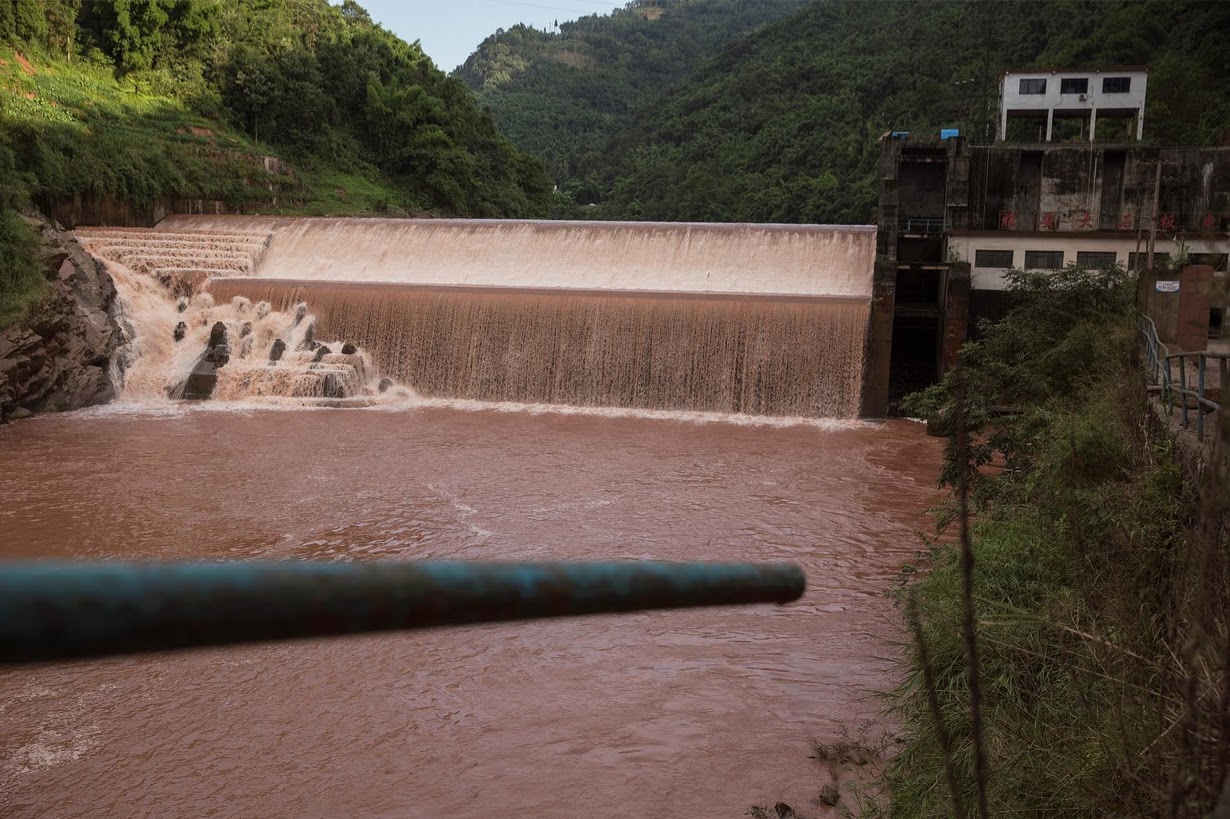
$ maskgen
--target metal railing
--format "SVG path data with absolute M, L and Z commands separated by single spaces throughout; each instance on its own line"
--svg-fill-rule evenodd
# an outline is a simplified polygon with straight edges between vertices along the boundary
M 938 234 L 943 232 L 947 226 L 944 217 L 907 216 L 903 215 L 898 217 L 898 231 L 908 233 Z
M 1208 360 L 1216 361 L 1219 377 L 1218 386 L 1221 391 L 1230 381 L 1230 353 L 1210 353 L 1203 351 L 1170 353 L 1168 347 L 1158 339 L 1156 326 L 1150 318 L 1141 314 L 1136 322 L 1144 340 L 1150 384 L 1160 390 L 1160 398 L 1167 410 L 1168 417 L 1173 416 L 1176 404 L 1181 405 L 1181 426 L 1186 429 L 1191 425 L 1191 412 L 1194 408 L 1197 439 L 1203 442 L 1205 409 L 1220 413 L 1221 404 L 1210 399 L 1206 394 Z M 1188 364 L 1191 359 L 1196 361 L 1195 385 L 1189 387 Z M 1177 384 L 1174 374 L 1174 367 L 1177 362 L 1178 368 Z

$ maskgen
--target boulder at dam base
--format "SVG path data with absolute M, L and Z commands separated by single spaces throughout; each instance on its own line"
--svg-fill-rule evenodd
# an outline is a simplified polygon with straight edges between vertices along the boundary
M 107 271 L 68 234 L 42 216 L 22 217 L 40 231 L 42 242 L 38 254 L 48 286 L 46 295 L 30 307 L 25 318 L 0 331 L 0 422 L 19 419 L 35 413 L 73 410 L 109 401 L 117 394 L 110 373 L 112 357 L 127 338 L 121 324 L 115 285 Z

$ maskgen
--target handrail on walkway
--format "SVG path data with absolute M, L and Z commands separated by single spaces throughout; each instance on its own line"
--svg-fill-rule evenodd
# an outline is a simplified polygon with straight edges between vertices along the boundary
M 1150 385 L 1160 388 L 1161 398 L 1169 418 L 1173 413 L 1177 402 L 1182 406 L 1181 425 L 1185 429 L 1190 427 L 1190 414 L 1192 399 L 1196 405 L 1196 431 L 1198 440 L 1204 442 L 1204 424 L 1205 408 L 1212 412 L 1221 412 L 1221 405 L 1206 396 L 1206 373 L 1208 360 L 1216 360 L 1219 374 L 1219 389 L 1225 389 L 1230 382 L 1230 353 L 1209 353 L 1205 351 L 1170 353 L 1168 347 L 1159 340 L 1155 323 L 1147 316 L 1139 313 L 1136 323 L 1145 343 Z M 1196 383 L 1193 389 L 1188 386 L 1188 362 L 1191 358 L 1197 361 Z M 1178 367 L 1178 385 L 1176 386 L 1172 368 L 1177 361 Z

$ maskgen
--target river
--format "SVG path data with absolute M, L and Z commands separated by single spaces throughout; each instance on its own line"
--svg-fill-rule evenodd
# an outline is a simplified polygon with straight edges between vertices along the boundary
M 209 650 L 0 670 L 0 814 L 8 816 L 738 817 L 752 804 L 785 801 L 804 809 L 822 782 L 809 743 L 883 725 L 876 693 L 891 685 L 891 639 L 899 636 L 896 613 L 884 593 L 914 550 L 935 490 L 941 444 L 909 422 L 702 423 L 678 418 L 545 413 L 437 406 L 332 410 L 119 405 L 0 427 L 0 558 L 548 559 L 789 560 L 807 570 L 808 592 L 799 604 L 634 614 Z

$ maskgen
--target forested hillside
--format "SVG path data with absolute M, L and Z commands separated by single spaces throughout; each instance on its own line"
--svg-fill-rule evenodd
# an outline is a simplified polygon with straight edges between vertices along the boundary
M 992 138 L 998 74 L 1007 67 L 1142 63 L 1152 65 L 1145 138 L 1166 143 L 1213 143 L 1230 123 L 1230 71 L 1224 49 L 1224 33 L 1230 29 L 1230 4 L 1152 0 L 1063 0 L 1047 3 L 974 1 L 889 3 L 816 0 L 781 21 L 730 42 L 720 53 L 671 87 L 665 77 L 656 96 L 645 86 L 633 112 L 608 141 L 577 149 L 566 169 L 574 198 L 575 214 L 590 218 L 860 223 L 872 220 L 878 188 L 874 171 L 880 135 L 893 128 L 933 134 L 942 126 L 958 126 L 974 140 Z M 499 114 L 506 122 L 520 116 L 545 128 L 553 122 L 535 104 Z M 558 173 L 560 165 L 550 148 L 535 147 Z M 588 88 L 577 99 L 597 98 L 602 89 Z M 516 52 L 503 61 L 515 64 Z
M 522 25 L 489 36 L 453 75 L 467 83 L 516 146 L 544 158 L 550 173 L 561 188 L 583 202 L 595 196 L 592 182 L 579 178 L 578 170 L 598 163 L 607 140 L 636 111 L 734 41 L 801 8 L 807 0 L 635 0 L 622 9 L 561 24 L 557 32 L 546 32 Z
M 26 234 L 13 209 L 79 195 L 147 206 L 160 197 L 222 200 L 235 207 L 337 214 L 369 213 L 523 217 L 546 213 L 552 192 L 540 160 L 515 150 L 461 82 L 447 78 L 415 44 L 408 44 L 376 25 L 354 0 L 335 7 L 321 0 L 0 0 L 0 251 L 0 324 L 31 292 Z M 273 155 L 293 167 L 293 182 L 274 204 L 277 189 L 262 157 Z

